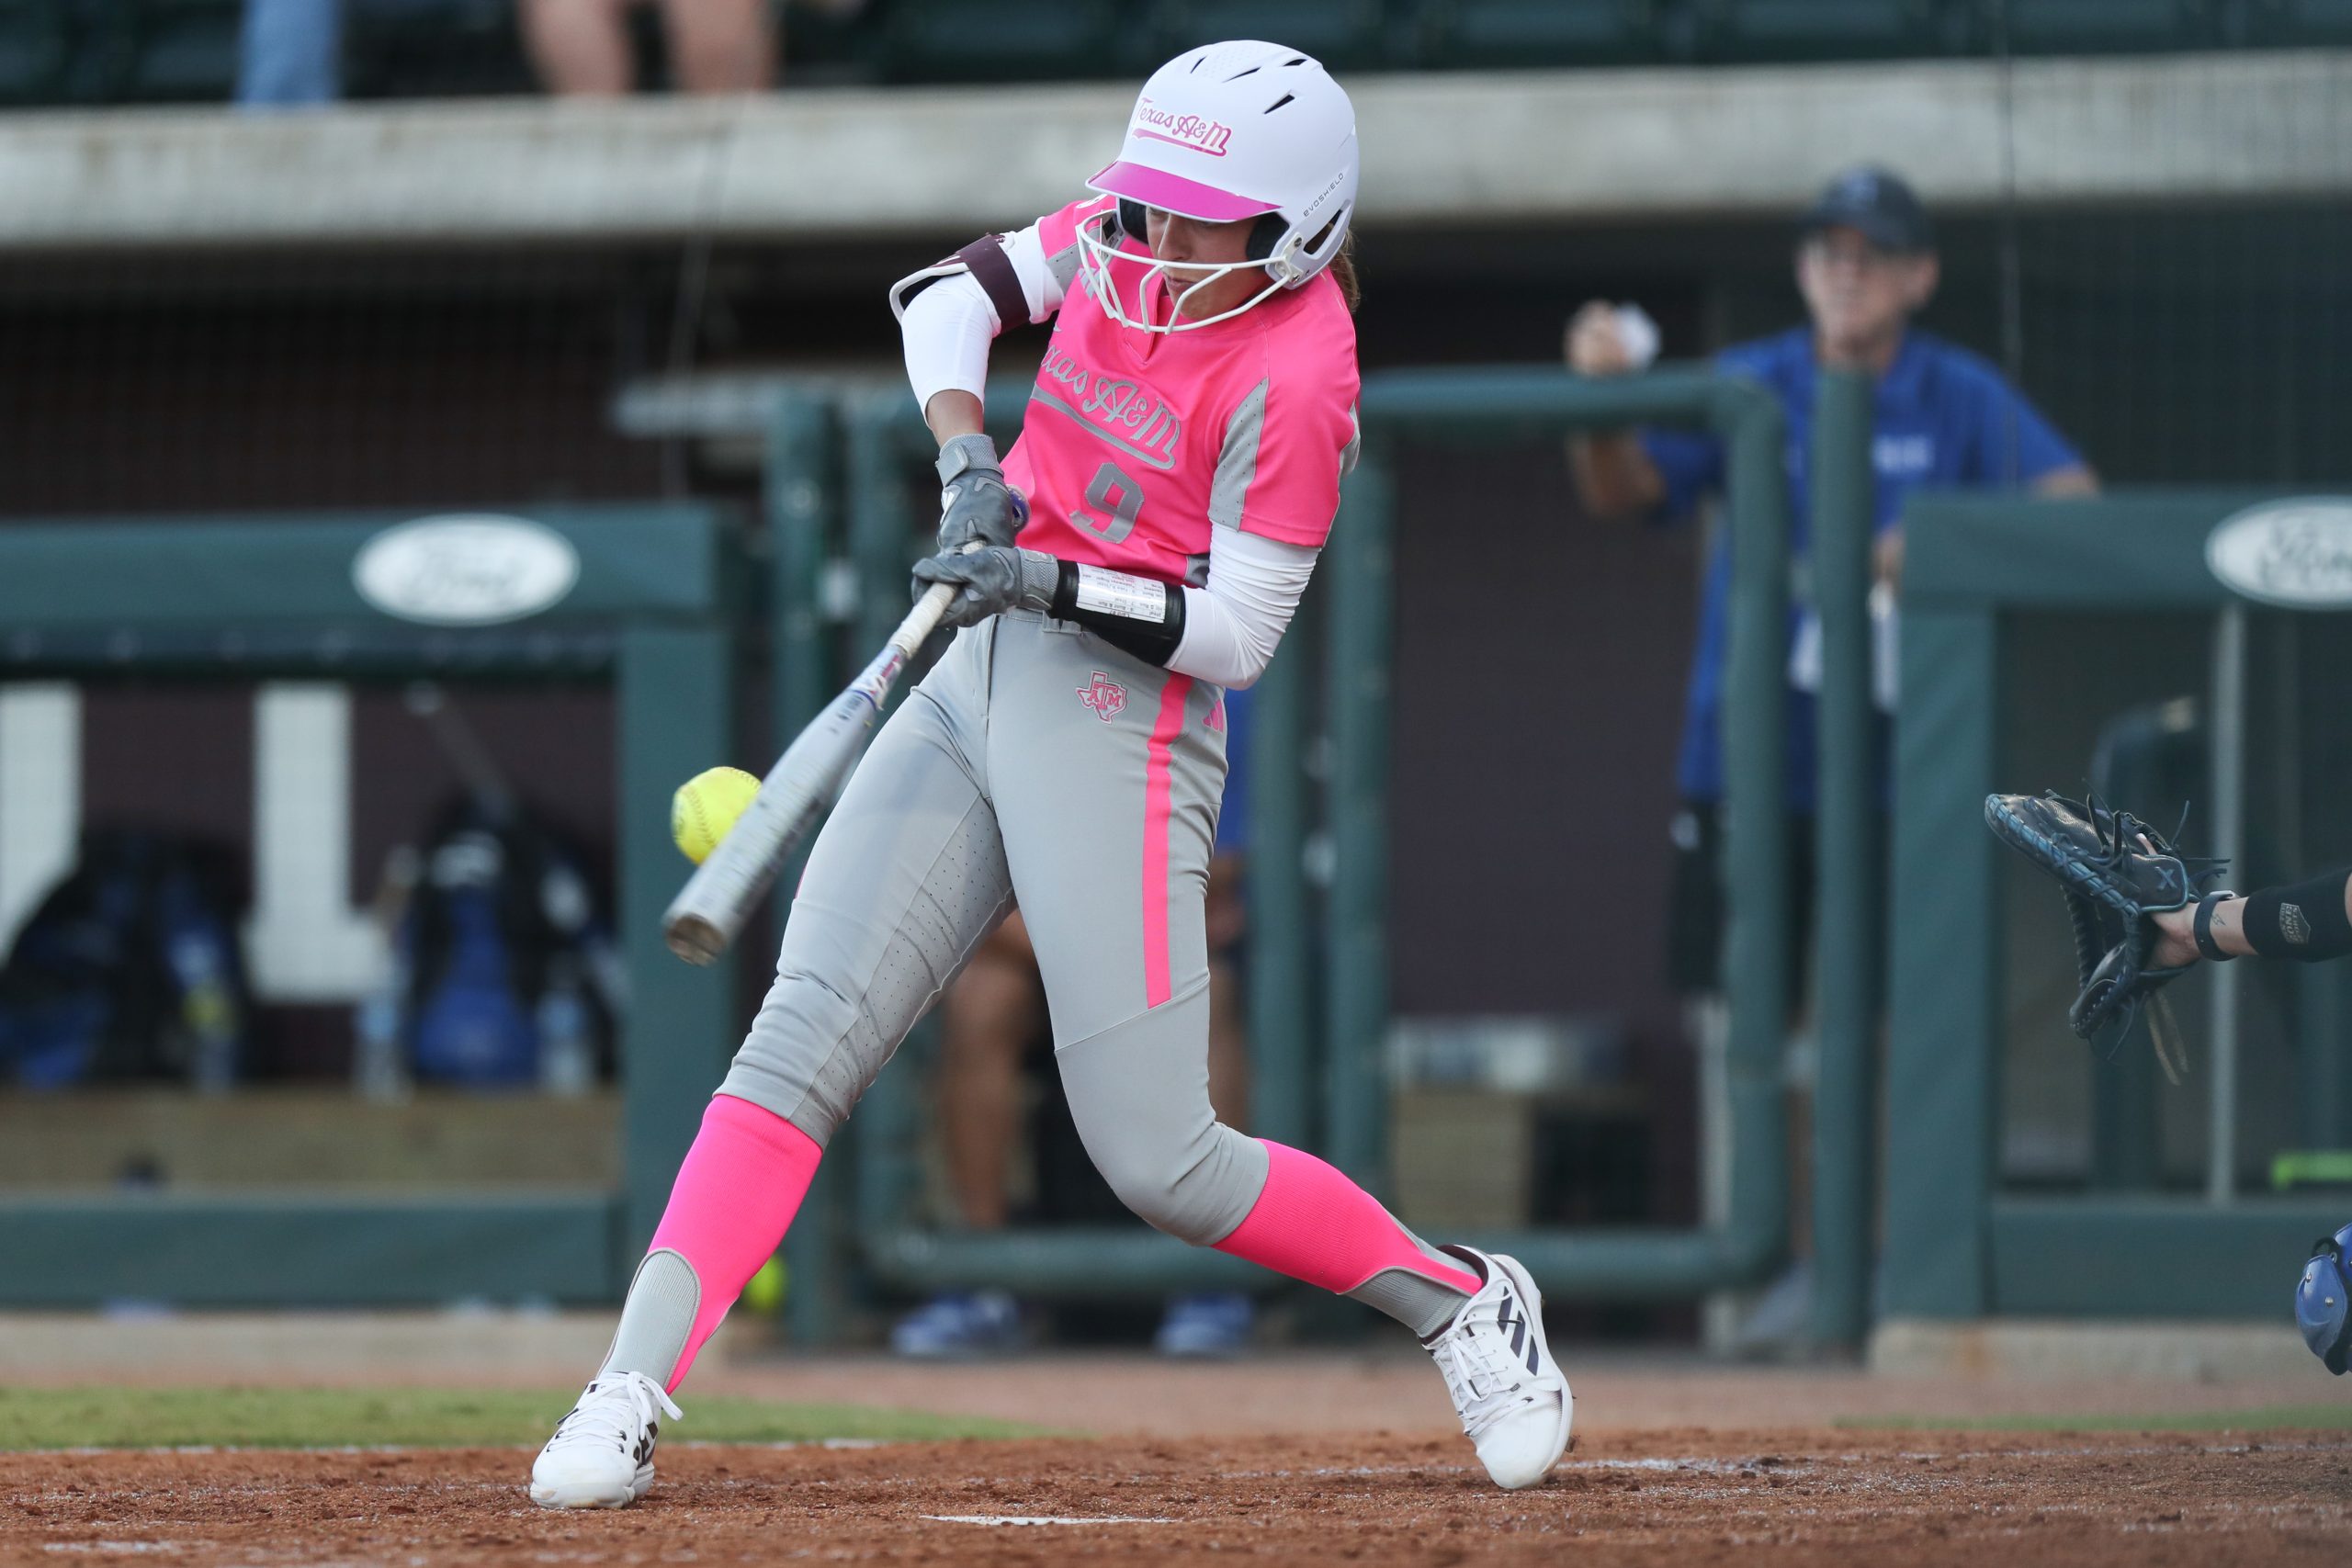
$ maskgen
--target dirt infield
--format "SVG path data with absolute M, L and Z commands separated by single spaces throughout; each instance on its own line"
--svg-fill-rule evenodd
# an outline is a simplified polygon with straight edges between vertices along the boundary
M 842 1450 L 664 1447 L 661 1480 L 645 1502 L 626 1513 L 545 1514 L 522 1495 L 526 1451 L 69 1453 L 0 1456 L 0 1564 L 137 1560 L 173 1564 L 434 1568 L 454 1565 L 828 1562 L 1039 1563 L 1088 1556 L 1136 1563 L 1226 1562 L 1700 1564 L 2248 1565 L 2340 1562 L 2352 1541 L 2352 1445 L 2334 1436 L 1956 1435 L 1679 1429 L 1611 1432 L 1585 1440 L 1545 1487 L 1507 1495 L 1488 1485 L 1458 1438 L 1244 1438 L 971 1442 Z

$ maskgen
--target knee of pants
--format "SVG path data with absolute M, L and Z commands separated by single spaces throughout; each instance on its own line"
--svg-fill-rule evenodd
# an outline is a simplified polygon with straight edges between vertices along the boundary
M 1180 1145 L 1149 1145 L 1131 1139 L 1112 1138 L 1108 1153 L 1097 1152 L 1096 1166 L 1123 1203 L 1154 1227 L 1195 1246 L 1211 1246 L 1230 1235 L 1247 1215 L 1264 1182 L 1265 1155 L 1261 1145 L 1227 1127 L 1212 1122 L 1205 1137 Z M 1091 1151 L 1102 1147 L 1090 1140 Z
M 788 1121 L 822 1147 L 851 1111 L 897 1042 L 887 1039 L 870 1009 L 806 973 L 779 971 L 718 1091 L 752 1102 Z
M 1262 1144 L 1216 1122 L 1207 1094 L 1206 1053 L 1207 997 L 1205 990 L 1172 1001 L 1057 1053 L 1057 1063 L 1076 1126 L 1097 1168 L 1121 1201 L 1153 1226 L 1194 1245 L 1211 1245 L 1227 1236 L 1246 1217 L 1265 1183 L 1268 1158 Z

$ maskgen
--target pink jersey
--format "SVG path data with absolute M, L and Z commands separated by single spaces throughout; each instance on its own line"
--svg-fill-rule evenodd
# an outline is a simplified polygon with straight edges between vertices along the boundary
M 1202 584 L 1215 527 L 1233 527 L 1305 547 L 1323 545 L 1338 508 L 1340 478 L 1355 455 L 1359 378 L 1353 324 L 1336 280 L 1324 274 L 1299 289 L 1281 291 L 1233 320 L 1164 335 L 1119 325 L 1097 303 L 1087 269 L 1070 278 L 1023 420 L 1023 433 L 1003 461 L 1008 481 L 1028 498 L 1032 518 L 1019 537 L 1023 547 L 1175 583 Z M 1074 255 L 1077 224 L 1112 205 L 1105 196 L 1076 203 L 1039 221 L 1046 257 Z M 1166 320 L 1166 287 L 1154 280 L 1155 314 L 1129 303 L 1137 319 Z M 1141 268 L 1114 268 L 1120 287 L 1135 289 Z

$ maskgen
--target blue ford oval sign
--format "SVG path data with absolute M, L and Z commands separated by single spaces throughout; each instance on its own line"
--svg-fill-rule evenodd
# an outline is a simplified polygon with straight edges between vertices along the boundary
M 2208 537 L 2205 555 L 2210 570 L 2222 584 L 2246 598 L 2288 608 L 2331 609 L 2352 607 L 2352 499 L 2309 496 L 2269 502 L 2242 512 L 2218 525 Z
M 353 581 L 359 593 L 377 610 L 404 620 L 435 626 L 485 626 L 514 621 L 540 613 L 563 601 L 577 581 L 580 558 L 570 542 L 550 528 L 524 519 L 492 515 L 453 515 L 424 518 L 394 526 L 371 537 L 354 558 Z

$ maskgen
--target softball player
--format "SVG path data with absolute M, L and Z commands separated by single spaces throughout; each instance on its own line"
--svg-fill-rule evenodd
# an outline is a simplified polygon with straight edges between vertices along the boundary
M 1159 70 L 1138 97 L 1119 157 L 1087 183 L 1094 194 L 1011 234 L 989 236 L 893 288 L 911 384 L 941 446 L 940 553 L 917 566 L 915 585 L 955 584 L 953 647 L 879 733 L 816 841 L 785 933 L 776 978 L 686 1157 L 602 1369 L 536 1461 L 530 1494 L 542 1506 L 623 1506 L 649 1487 L 659 1418 L 704 1341 L 786 1232 L 835 1127 L 980 941 L 1017 902 L 1038 956 L 1067 1098 L 1088 1151 L 1120 1198 L 1157 1228 L 1360 1300 L 1407 1325 L 1431 1350 L 1486 1469 L 1507 1488 L 1535 1483 L 1566 1448 L 1573 1401 L 1544 1341 L 1538 1292 L 1515 1260 L 1422 1242 L 1332 1166 L 1217 1123 L 1207 1094 L 1208 981 L 1202 897 L 1225 771 L 1222 689 L 1251 684 L 1274 653 L 1327 536 L 1357 443 L 1352 274 L 1344 253 L 1359 176 L 1352 107 L 1317 62 L 1275 44 L 1242 40 L 1196 49 Z M 989 341 L 1008 325 L 1054 321 L 1020 439 L 1001 463 L 980 428 Z

